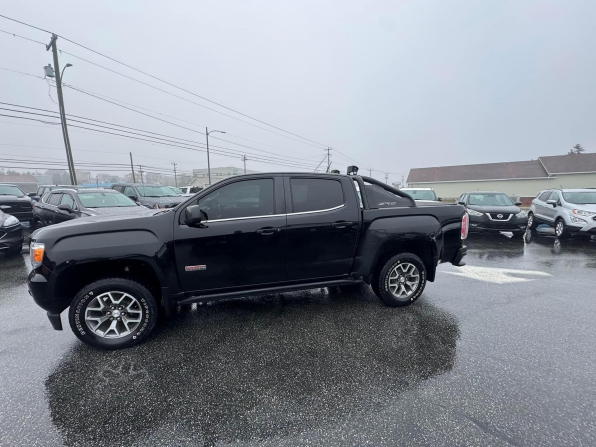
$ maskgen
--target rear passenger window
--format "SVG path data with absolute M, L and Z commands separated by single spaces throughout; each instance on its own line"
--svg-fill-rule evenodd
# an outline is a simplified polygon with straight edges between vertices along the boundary
M 57 206 L 60 204 L 62 193 L 53 193 L 55 194 L 51 194 L 51 195 L 48 202 L 46 202 L 52 205 Z
M 340 182 L 336 180 L 324 179 L 294 178 L 290 180 L 293 213 L 325 210 L 337 207 L 344 204 L 344 199 L 343 190 Z

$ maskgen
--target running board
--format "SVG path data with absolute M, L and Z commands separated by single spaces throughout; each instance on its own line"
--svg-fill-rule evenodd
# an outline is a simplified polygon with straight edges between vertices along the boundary
M 353 280 L 347 279 L 345 280 L 338 280 L 321 282 L 317 282 L 295 285 L 290 285 L 267 288 L 255 289 L 231 292 L 199 295 L 177 301 L 177 305 L 189 304 L 196 302 L 233 298 L 276 293 L 311 289 L 358 284 L 362 283 L 362 280 Z

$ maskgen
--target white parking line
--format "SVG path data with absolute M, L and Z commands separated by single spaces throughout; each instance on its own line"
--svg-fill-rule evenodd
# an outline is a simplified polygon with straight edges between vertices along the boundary
M 542 277 L 551 277 L 552 275 L 546 272 L 531 270 L 521 270 L 501 268 L 495 268 L 472 266 L 459 267 L 457 271 L 443 271 L 441 272 L 464 277 L 476 280 L 498 284 L 517 283 L 521 282 L 532 281 Z

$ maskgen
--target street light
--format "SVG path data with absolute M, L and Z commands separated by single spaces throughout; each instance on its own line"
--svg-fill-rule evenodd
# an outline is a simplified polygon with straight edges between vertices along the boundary
M 206 126 L 206 138 L 207 152 L 208 170 L 208 174 L 209 186 L 211 186 L 212 185 L 211 180 L 210 166 L 209 147 L 208 137 L 210 133 L 216 132 L 217 133 L 221 133 L 225 134 L 227 132 L 216 130 L 208 131 L 208 129 Z
M 64 72 L 66 68 L 74 66 L 73 65 L 69 63 L 68 62 L 62 70 L 60 78 L 62 81 L 64 73 Z

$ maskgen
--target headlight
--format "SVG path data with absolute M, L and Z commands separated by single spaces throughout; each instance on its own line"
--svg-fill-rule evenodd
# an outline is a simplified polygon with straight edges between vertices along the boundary
M 4 222 L 2 226 L 5 227 L 13 226 L 17 224 L 19 224 L 19 220 L 17 218 L 13 216 L 9 216 Z
M 575 214 L 588 217 L 596 215 L 596 212 L 593 212 L 582 210 L 573 209 L 575 210 L 571 211 Z
M 42 243 L 35 243 L 35 242 L 30 245 L 30 259 L 32 267 L 35 268 L 39 267 L 42 263 L 45 250 L 45 245 Z
M 467 210 L 466 210 L 469 215 L 478 217 L 483 216 L 483 213 L 478 212 L 474 210 L 468 208 Z
M 571 221 L 574 223 L 581 225 L 585 225 L 588 223 L 584 220 L 573 216 L 571 216 Z
M 521 211 L 517 214 L 514 216 L 517 218 L 523 218 L 527 216 L 526 212 L 522 210 L 523 211 Z

